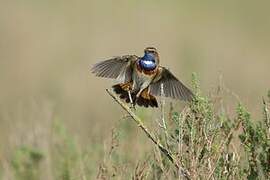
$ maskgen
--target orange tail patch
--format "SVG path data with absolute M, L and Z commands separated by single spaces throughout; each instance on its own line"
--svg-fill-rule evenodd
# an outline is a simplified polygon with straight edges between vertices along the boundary
M 131 93 L 131 96 L 133 103 L 139 105 L 137 106 L 152 107 L 158 107 L 158 103 L 155 97 L 150 94 L 149 95 L 148 88 L 144 90 L 143 90 L 139 97 L 137 99 L 136 96 L 137 92 L 135 92 Z M 120 98 L 126 101 L 126 103 L 130 103 L 130 99 L 129 96 L 128 91 L 132 89 L 132 82 L 127 82 L 129 83 L 123 83 L 114 85 L 113 88 L 114 92 L 119 95 Z
M 158 103 L 155 97 L 150 94 L 149 93 L 148 88 L 144 90 L 143 90 L 139 97 L 136 100 L 136 104 L 138 104 L 139 106 L 150 107 L 148 106 L 153 107 L 158 107 Z
M 130 99 L 129 96 L 128 91 L 132 89 L 132 82 L 129 82 L 125 83 L 117 84 L 112 87 L 115 93 L 119 95 L 120 98 L 126 101 L 126 103 L 130 103 Z M 131 93 L 132 101 L 135 102 L 136 96 L 136 94 L 135 93 Z

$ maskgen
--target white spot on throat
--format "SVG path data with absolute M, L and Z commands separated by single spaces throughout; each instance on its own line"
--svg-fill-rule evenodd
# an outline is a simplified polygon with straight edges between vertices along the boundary
M 144 61 L 143 63 L 147 65 L 151 65 L 155 63 L 151 61 Z

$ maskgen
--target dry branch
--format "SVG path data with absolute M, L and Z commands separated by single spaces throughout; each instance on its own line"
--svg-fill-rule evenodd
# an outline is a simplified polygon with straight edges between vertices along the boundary
M 147 128 L 143 123 L 141 119 L 131 110 L 129 106 L 120 100 L 111 90 L 107 89 L 106 88 L 107 93 L 126 111 L 132 118 L 138 126 L 139 127 L 140 127 L 151 141 L 156 145 L 157 145 L 160 150 L 171 162 L 177 169 L 181 175 L 187 179 L 190 179 L 190 173 L 179 164 L 178 165 L 177 160 L 173 154 L 161 144 Z

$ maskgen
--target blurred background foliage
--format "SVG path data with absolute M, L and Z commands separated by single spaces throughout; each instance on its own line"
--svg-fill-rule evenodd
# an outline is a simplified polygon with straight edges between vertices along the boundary
M 255 119 L 261 116 L 262 111 L 261 106 L 262 99 L 270 85 L 270 23 L 269 8 L 270 2 L 266 0 L 255 1 L 247 0 L 200 1 L 174 0 L 167 1 L 117 0 L 89 0 L 70 1 L 56 0 L 15 0 L 11 1 L 1 0 L 0 6 L 0 160 L 3 167 L 0 173 L 9 174 L 9 169 L 7 164 L 14 153 L 25 153 L 24 145 L 35 147 L 27 152 L 30 156 L 36 148 L 43 152 L 38 152 L 41 159 L 48 153 L 52 153 L 50 147 L 54 129 L 53 123 L 60 121 L 71 134 L 80 149 L 87 150 L 91 156 L 91 173 L 96 174 L 98 167 L 98 163 L 103 160 L 105 142 L 110 138 L 112 129 L 116 126 L 120 129 L 121 146 L 120 151 L 125 155 L 124 161 L 135 164 L 137 159 L 142 158 L 152 146 L 147 144 L 147 140 L 133 125 L 119 119 L 125 115 L 105 92 L 105 88 L 110 87 L 113 81 L 96 78 L 90 72 L 91 65 L 99 61 L 116 55 L 133 54 L 142 55 L 145 46 L 155 46 L 159 50 L 161 58 L 161 64 L 169 68 L 182 80 L 190 86 L 191 73 L 196 71 L 200 79 L 202 91 L 207 95 L 218 85 L 222 74 L 222 81 L 229 90 L 224 99 L 226 102 L 225 111 L 229 114 L 235 110 L 237 100 L 228 96 L 232 92 L 236 94 Z M 154 122 L 159 117 L 158 110 L 141 110 L 140 114 L 147 119 Z M 52 160 L 46 159 L 44 167 L 48 167 Z M 177 108 L 184 103 L 172 101 Z M 43 172 L 50 173 L 48 169 Z M 19 147 L 23 149 L 14 150 Z

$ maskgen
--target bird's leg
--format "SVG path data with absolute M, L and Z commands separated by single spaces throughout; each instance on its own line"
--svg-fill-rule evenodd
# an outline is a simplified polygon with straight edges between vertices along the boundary
M 136 104 L 136 103 L 144 89 L 140 89 L 138 93 L 137 92 L 134 104 Z
M 131 105 L 131 107 L 129 108 L 136 110 L 135 108 L 135 104 L 134 103 L 131 95 L 131 91 L 129 90 L 128 89 L 128 94 Z
M 130 108 L 133 109 L 135 109 L 135 103 L 133 101 L 131 93 L 132 88 L 133 84 L 133 83 L 131 80 L 130 82 L 124 83 L 120 85 L 122 89 L 128 92 L 128 96 L 131 106 Z

